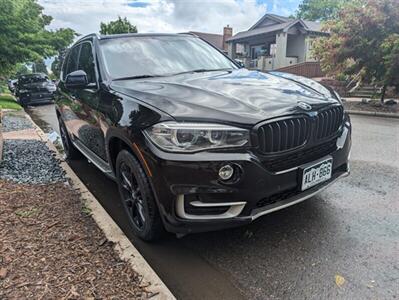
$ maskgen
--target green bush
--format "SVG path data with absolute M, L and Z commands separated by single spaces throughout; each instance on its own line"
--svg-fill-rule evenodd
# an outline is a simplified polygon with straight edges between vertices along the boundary
M 5 80 L 0 80 L 0 94 L 5 93 L 9 93 L 9 91 L 7 83 Z
M 14 97 L 12 95 L 8 94 L 0 94 L 0 109 L 13 109 L 20 110 L 21 108 L 21 106 L 16 102 Z

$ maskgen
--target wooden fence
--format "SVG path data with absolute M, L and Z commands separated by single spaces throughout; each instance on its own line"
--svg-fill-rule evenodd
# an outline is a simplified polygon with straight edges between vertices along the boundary
M 323 77 L 326 75 L 325 74 L 322 70 L 319 62 L 302 62 L 304 63 L 300 63 L 293 65 L 274 70 L 276 71 L 280 71 L 302 76 L 310 78 L 319 77 Z

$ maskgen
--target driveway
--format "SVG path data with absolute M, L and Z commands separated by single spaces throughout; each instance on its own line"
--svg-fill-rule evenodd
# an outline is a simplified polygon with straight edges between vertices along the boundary
M 399 120 L 353 116 L 353 144 L 351 160 L 351 175 L 309 200 L 297 205 L 261 218 L 249 226 L 223 231 L 192 235 L 179 240 L 172 236 L 157 244 L 146 244 L 134 238 L 129 232 L 118 198 L 116 186 L 85 160 L 71 163 L 72 167 L 109 212 L 176 296 L 180 299 L 335 299 L 388 299 L 397 298 L 399 294 L 399 126 Z M 57 125 L 52 106 L 41 106 L 30 110 L 31 116 L 46 130 Z M 337 274 L 346 281 L 339 287 L 335 281 Z

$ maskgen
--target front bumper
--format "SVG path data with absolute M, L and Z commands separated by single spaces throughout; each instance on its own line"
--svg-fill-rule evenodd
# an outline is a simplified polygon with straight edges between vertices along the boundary
M 20 103 L 25 105 L 32 104 L 37 104 L 46 103 L 50 102 L 54 100 L 54 93 L 49 91 L 41 91 L 39 92 L 31 92 L 20 94 L 19 99 Z
M 152 184 L 165 227 L 168 231 L 176 233 L 188 233 L 209 231 L 238 226 L 247 224 L 262 216 L 306 200 L 327 187 L 338 179 L 349 174 L 349 165 L 348 161 L 351 145 L 351 133 L 349 125 L 335 141 L 336 145 L 335 150 L 328 154 L 333 158 L 332 179 L 300 192 L 301 176 L 302 172 L 301 165 L 282 172 L 270 172 L 260 158 L 255 154 L 249 151 L 230 153 L 205 152 L 186 155 L 163 152 L 147 141 L 144 155 L 152 174 Z M 239 166 L 240 170 L 240 180 L 226 184 L 218 178 L 218 169 L 227 163 Z M 323 156 L 313 158 L 305 164 L 323 158 Z

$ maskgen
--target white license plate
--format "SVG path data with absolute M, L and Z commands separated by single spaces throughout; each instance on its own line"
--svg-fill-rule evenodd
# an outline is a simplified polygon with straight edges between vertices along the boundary
M 326 181 L 330 179 L 332 175 L 332 167 L 333 161 L 331 157 L 329 158 L 324 160 L 308 167 L 307 167 L 303 170 L 302 183 L 302 191 L 303 191 L 320 183 Z

